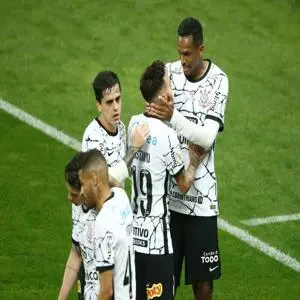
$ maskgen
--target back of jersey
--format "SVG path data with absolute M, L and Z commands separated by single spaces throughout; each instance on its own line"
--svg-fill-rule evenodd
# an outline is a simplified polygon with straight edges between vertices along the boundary
M 173 252 L 169 224 L 169 211 L 168 207 L 169 203 L 168 191 L 169 187 L 169 174 L 175 175 L 184 168 L 180 146 L 176 132 L 161 121 L 155 118 L 141 114 L 132 117 L 128 129 L 128 143 L 130 147 L 132 135 L 137 125 L 144 123 L 149 124 L 150 135 L 144 145 L 136 154 L 132 164 L 132 193 L 131 197 L 134 216 L 133 231 L 135 251 L 147 254 L 168 254 Z
M 113 271 L 114 300 L 135 300 L 136 287 L 135 280 L 134 253 L 132 239 L 132 227 L 133 215 L 128 197 L 124 190 L 119 188 L 113 188 L 111 196 L 104 204 L 96 219 L 95 232 L 95 251 L 96 265 L 97 269 L 100 273 L 109 270 Z

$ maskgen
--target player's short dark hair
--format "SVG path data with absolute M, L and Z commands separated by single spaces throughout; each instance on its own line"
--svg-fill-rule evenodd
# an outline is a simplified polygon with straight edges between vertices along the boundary
M 196 18 L 190 17 L 186 17 L 180 24 L 177 32 L 179 36 L 184 37 L 189 36 L 191 35 L 193 39 L 193 42 L 197 45 L 203 44 L 203 29 L 201 23 Z
M 91 168 L 96 168 L 98 167 L 106 169 L 108 173 L 108 165 L 105 158 L 101 152 L 97 149 L 91 149 L 83 154 L 80 162 L 82 171 L 83 170 L 87 170 Z
M 165 65 L 162 61 L 158 60 L 153 62 L 150 66 L 148 66 L 142 75 L 140 81 L 140 90 L 143 97 L 147 102 L 152 102 L 165 83 L 164 78 L 166 71 Z
M 93 82 L 93 88 L 95 95 L 96 100 L 100 102 L 101 102 L 102 99 L 105 91 L 111 89 L 114 85 L 118 84 L 121 91 L 121 86 L 120 81 L 116 73 L 115 73 L 111 71 L 103 71 L 99 73 L 98 73 Z
M 78 190 L 82 189 L 81 188 L 78 171 L 79 171 L 81 167 L 81 163 L 83 154 L 83 152 L 79 152 L 69 161 L 65 167 L 64 173 L 65 177 L 65 179 L 70 186 Z

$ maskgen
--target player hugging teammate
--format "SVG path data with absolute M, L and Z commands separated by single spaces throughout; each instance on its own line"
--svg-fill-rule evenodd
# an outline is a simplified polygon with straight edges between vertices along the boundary
M 209 59 L 204 59 L 204 41 L 201 23 L 196 18 L 186 18 L 180 24 L 177 33 L 177 48 L 180 60 L 165 65 L 159 61 L 154 62 L 143 73 L 140 80 L 140 89 L 146 105 L 146 112 L 132 117 L 128 129 L 128 144 L 126 144 L 126 133 L 124 124 L 120 121 L 121 107 L 121 86 L 117 75 L 110 71 L 100 72 L 94 80 L 93 87 L 100 116 L 94 119 L 83 133 L 82 152 L 76 155 L 66 167 L 65 172 L 69 198 L 73 204 L 73 216 L 72 246 L 58 299 L 67 299 L 83 260 L 85 283 L 83 299 L 174 299 L 176 288 L 179 287 L 183 262 L 185 259 L 185 283 L 193 286 L 194 299 L 212 299 L 213 281 L 221 276 L 221 267 L 217 227 L 218 204 L 216 175 L 214 168 L 215 141 L 218 133 L 224 130 L 224 116 L 228 92 L 228 80 L 226 74 Z M 124 180 L 130 175 L 132 179 L 131 206 L 123 188 Z

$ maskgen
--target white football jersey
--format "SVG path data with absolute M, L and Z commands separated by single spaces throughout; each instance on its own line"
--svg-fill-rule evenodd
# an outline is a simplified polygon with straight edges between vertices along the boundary
M 140 150 L 136 154 L 133 160 L 132 167 L 132 195 L 131 197 L 134 216 L 133 234 L 135 251 L 147 254 L 166 254 L 173 253 L 169 224 L 169 198 L 168 194 L 169 184 L 169 175 L 175 175 L 182 171 L 184 167 L 180 145 L 176 132 L 161 121 L 155 118 L 141 114 L 132 117 L 128 128 L 128 143 L 129 145 L 134 128 L 139 124 L 145 123 L 149 124 L 150 134 L 147 140 Z
M 95 228 L 95 258 L 97 271 L 102 272 L 109 270 L 113 270 L 113 278 L 114 300 L 123 300 L 136 299 L 135 293 L 136 291 L 135 277 L 134 254 L 132 240 L 132 227 L 133 215 L 128 197 L 124 190 L 119 188 L 111 188 L 112 194 L 105 202 L 96 219 Z
M 83 261 L 86 282 L 84 290 L 84 299 L 89 300 L 96 300 L 98 292 L 100 287 L 98 273 L 96 269 L 95 259 L 94 242 L 94 230 L 97 213 L 96 209 L 86 209 L 82 206 L 77 206 L 73 205 L 72 208 L 72 215 L 73 223 L 72 236 L 72 240 L 73 244 L 80 247 L 81 256 Z
M 82 151 L 85 152 L 92 149 L 98 149 L 104 156 L 109 166 L 112 167 L 124 159 L 126 151 L 126 132 L 125 125 L 120 121 L 117 127 L 117 132 L 115 133 L 108 132 L 102 125 L 98 118 L 95 118 L 88 126 L 85 131 L 83 136 L 82 143 Z
M 166 64 L 170 78 L 174 101 L 174 107 L 189 120 L 201 126 L 207 118 L 214 120 L 220 123 L 220 131 L 224 130 L 224 116 L 228 92 L 228 79 L 225 73 L 216 65 L 209 61 L 209 66 L 206 72 L 199 80 L 191 82 L 185 76 L 180 61 Z M 180 213 L 196 216 L 211 216 L 219 214 L 217 194 L 217 184 L 214 163 L 214 152 L 215 144 L 214 144 L 196 171 L 195 180 L 190 190 L 185 195 L 181 192 L 173 179 L 170 190 L 170 209 Z M 189 161 L 188 141 L 183 136 L 179 136 L 185 164 L 188 167 Z

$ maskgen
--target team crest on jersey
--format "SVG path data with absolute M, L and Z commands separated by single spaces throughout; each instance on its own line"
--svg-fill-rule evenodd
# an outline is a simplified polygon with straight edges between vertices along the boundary
M 156 298 L 161 297 L 163 291 L 163 287 L 161 283 L 157 283 L 159 284 L 153 284 L 149 289 L 147 286 L 146 290 L 147 296 L 147 300 Z
M 210 96 L 211 91 L 204 89 L 202 90 L 200 90 L 200 95 L 199 102 L 200 106 L 204 109 L 211 108 L 213 105 L 213 101 L 211 95 Z

